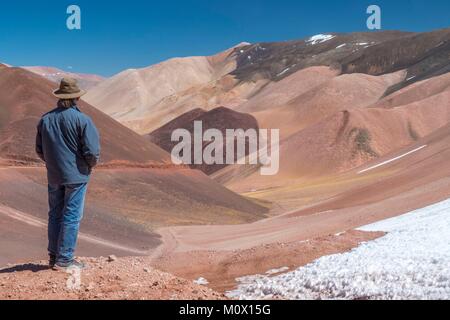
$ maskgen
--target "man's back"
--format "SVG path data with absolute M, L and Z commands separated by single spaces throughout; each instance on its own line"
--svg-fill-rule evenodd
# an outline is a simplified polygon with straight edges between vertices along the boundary
M 48 238 L 49 266 L 56 270 L 67 270 L 67 268 L 83 268 L 83 263 L 76 261 L 74 257 L 78 239 L 80 224 L 84 214 L 84 206 L 91 170 L 98 163 L 100 151 L 100 144 L 98 132 L 91 119 L 85 115 L 77 108 L 76 103 L 86 93 L 79 88 L 75 79 L 67 78 L 61 80 L 60 87 L 52 92 L 59 99 L 58 107 L 42 117 L 37 129 L 36 144 L 36 152 L 42 160 L 46 162 L 48 177 L 48 197 L 49 205 Z
M 57 108 L 43 116 L 38 126 L 38 132 L 36 142 L 36 150 L 39 156 L 46 162 L 49 184 L 56 185 L 87 183 L 92 169 L 98 163 L 100 151 L 98 131 L 90 118 L 84 114 L 75 106 L 69 108 L 59 105 Z

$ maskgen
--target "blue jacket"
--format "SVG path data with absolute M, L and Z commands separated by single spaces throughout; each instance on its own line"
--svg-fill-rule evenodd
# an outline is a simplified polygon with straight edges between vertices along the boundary
M 100 144 L 98 131 L 90 118 L 79 110 L 77 106 L 67 108 L 58 105 L 58 107 L 43 116 L 37 128 L 36 145 L 36 151 L 39 156 L 46 164 L 48 175 L 48 183 L 52 185 L 62 185 L 88 183 L 92 169 L 97 165 L 100 155 Z

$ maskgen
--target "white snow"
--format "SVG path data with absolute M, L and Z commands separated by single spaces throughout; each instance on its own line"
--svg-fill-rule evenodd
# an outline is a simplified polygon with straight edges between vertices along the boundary
M 288 67 L 278 74 L 277 73 L 277 77 L 279 77 L 283 75 L 287 72 L 291 70 L 293 68 L 297 66 L 297 64 L 293 64 L 292 66 Z
M 342 48 L 346 46 L 346 44 L 342 44 L 336 47 L 336 49 L 338 49 Z
M 266 275 L 272 275 L 279 274 L 285 272 L 289 270 L 289 267 L 283 267 L 281 268 L 268 270 L 266 273 Z
M 332 35 L 323 34 L 319 34 L 314 36 L 313 36 L 306 41 L 308 43 L 312 45 L 319 44 L 330 40 L 336 37 Z
M 285 274 L 274 277 L 259 275 L 238 279 L 241 283 L 237 290 L 228 293 L 229 297 L 244 299 L 263 299 L 277 297 L 289 299 L 366 299 L 419 300 L 450 299 L 450 199 L 404 215 L 367 226 L 359 229 L 365 231 L 383 231 L 388 233 L 384 237 L 365 243 L 347 253 L 325 256 L 306 266 Z
M 290 70 L 290 68 L 286 68 L 286 69 L 279 73 L 277 76 L 280 76 L 284 74 Z
M 209 283 L 209 281 L 202 277 L 200 277 L 200 278 L 194 281 L 193 282 L 198 285 L 208 285 Z
M 428 146 L 426 145 L 424 145 L 420 147 L 410 151 L 406 153 L 392 159 L 385 161 L 381 163 L 368 168 L 360 171 L 359 170 L 358 174 L 361 174 L 375 169 L 383 166 L 401 159 L 407 156 L 417 152 L 421 150 L 426 147 Z

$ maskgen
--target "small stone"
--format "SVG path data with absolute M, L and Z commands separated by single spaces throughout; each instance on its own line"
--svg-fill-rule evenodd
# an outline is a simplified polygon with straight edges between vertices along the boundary
M 118 260 L 116 256 L 114 255 L 110 255 L 108 258 L 108 262 L 114 262 Z
M 149 273 L 150 273 L 150 269 L 148 268 L 144 268 L 144 272 Z
M 85 290 L 86 292 L 90 292 L 90 291 L 94 290 L 95 286 L 95 284 L 91 282 L 86 288 Z

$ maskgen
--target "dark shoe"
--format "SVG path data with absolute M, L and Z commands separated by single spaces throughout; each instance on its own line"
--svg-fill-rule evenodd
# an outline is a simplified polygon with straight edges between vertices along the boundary
M 52 268 L 55 266 L 56 262 L 56 256 L 54 255 L 50 255 L 49 258 L 49 267 Z
M 81 262 L 74 260 L 68 263 L 56 262 L 56 263 L 53 268 L 53 270 L 58 271 L 66 271 L 69 269 L 73 268 L 82 270 L 86 268 L 85 264 Z

